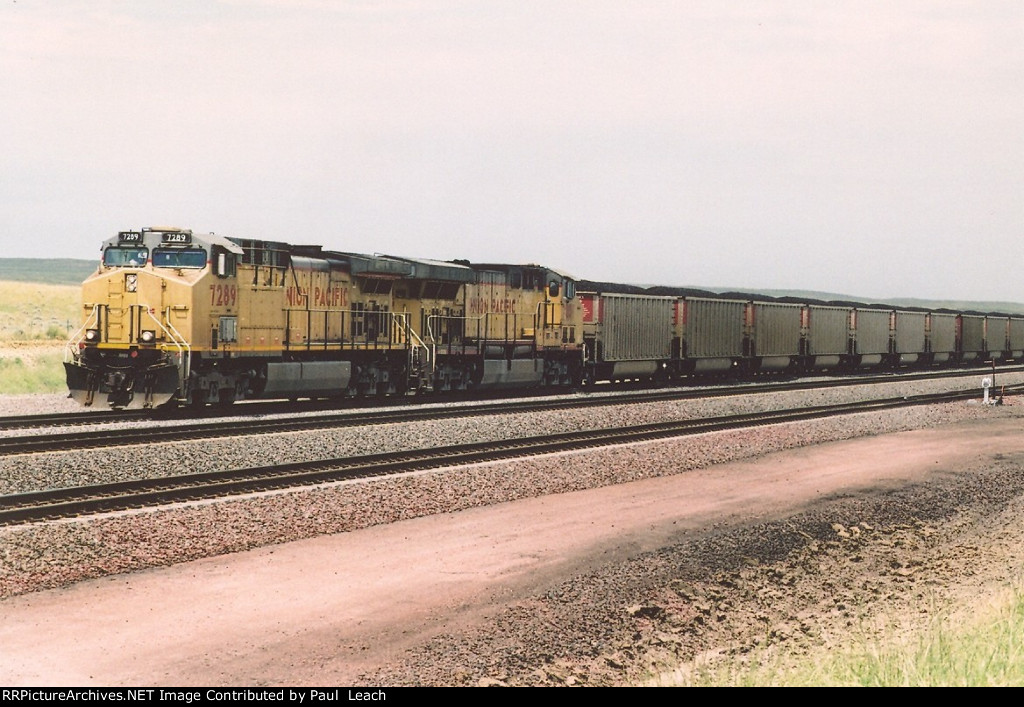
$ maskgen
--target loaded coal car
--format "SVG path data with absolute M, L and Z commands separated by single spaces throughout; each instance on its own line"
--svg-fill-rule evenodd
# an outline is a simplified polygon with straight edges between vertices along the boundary
M 1017 360 L 1024 358 L 1024 317 L 1008 316 L 1007 328 L 1006 358 Z
M 70 394 L 83 405 L 106 404 L 116 408 L 148 408 L 171 402 L 201 405 L 250 398 L 342 397 L 495 386 L 512 381 L 518 385 L 567 385 L 580 378 L 577 309 L 572 278 L 538 266 L 484 266 L 332 251 L 274 241 L 229 238 L 174 228 L 150 228 L 123 232 L 105 242 L 97 271 L 83 283 L 83 324 L 69 342 L 65 365 Z
M 859 367 L 872 367 L 881 365 L 887 359 L 890 352 L 891 312 L 887 310 L 864 308 L 854 308 L 851 315 L 852 347 L 852 365 Z
M 798 304 L 754 301 L 747 304 L 748 322 L 748 339 L 750 343 L 748 354 L 752 369 L 759 372 L 778 372 L 796 370 L 802 370 L 805 333 L 803 327 L 805 307 Z
M 926 362 L 928 358 L 927 338 L 928 334 L 928 313 L 923 311 L 896 310 L 892 314 L 892 326 L 893 330 L 892 343 L 894 357 L 891 362 L 893 366 L 909 366 Z
M 747 364 L 749 357 L 747 302 L 740 300 L 697 297 L 686 297 L 681 300 L 678 330 L 681 338 L 681 360 L 680 372 L 684 374 L 718 374 L 749 370 Z
M 1020 360 L 1024 355 L 1024 318 L 1012 316 L 990 315 L 987 319 L 987 336 L 992 357 L 1007 360 Z
M 988 348 L 985 341 L 985 316 L 977 314 L 961 314 L 958 319 L 957 336 L 958 341 L 957 346 L 961 363 L 976 363 L 988 358 Z
M 943 365 L 959 362 L 959 317 L 956 313 L 940 312 L 931 312 L 928 316 L 928 330 L 927 345 L 928 359 L 930 363 Z
M 666 377 L 670 374 L 670 364 L 678 361 L 679 338 L 674 331 L 679 302 L 676 298 L 668 296 L 653 296 L 613 293 L 580 293 L 582 332 L 585 345 L 586 380 L 591 382 Z
M 840 306 L 809 304 L 804 306 L 803 313 L 804 347 L 806 366 L 808 370 L 825 369 L 839 369 L 845 366 L 852 345 L 851 341 L 850 308 Z

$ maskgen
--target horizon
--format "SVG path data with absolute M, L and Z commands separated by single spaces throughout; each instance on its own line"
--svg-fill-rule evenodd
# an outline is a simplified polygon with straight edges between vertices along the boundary
M 985 306 L 1009 305 L 1014 311 L 1010 314 L 1024 313 L 1024 301 L 1010 300 L 984 300 L 901 297 L 894 296 L 874 298 L 839 292 L 812 290 L 801 288 L 755 288 L 739 286 L 622 282 L 613 282 L 617 284 L 643 288 L 662 288 L 704 291 L 718 295 L 732 292 L 753 295 L 761 295 L 772 298 L 788 297 L 811 300 L 859 302 L 865 304 L 876 304 L 913 307 L 935 304 L 943 308 L 956 305 L 979 305 L 966 308 L 972 311 L 997 311 Z M 79 285 L 78 281 L 58 278 L 59 282 L 49 282 L 40 279 L 8 278 L 12 273 L 5 272 L 5 265 L 13 261 L 30 261 L 41 264 L 64 261 L 94 267 L 100 259 L 62 257 L 58 258 L 42 258 L 30 256 L 2 256 L 0 260 L 0 282 L 31 282 L 39 284 L 50 284 L 75 287 Z M 586 277 L 578 277 L 575 281 L 605 282 Z

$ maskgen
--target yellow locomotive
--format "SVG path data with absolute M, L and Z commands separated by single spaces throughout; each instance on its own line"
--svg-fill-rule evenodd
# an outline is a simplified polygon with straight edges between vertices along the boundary
M 84 405 L 106 404 L 116 408 L 148 408 L 171 402 L 200 405 L 254 398 L 340 397 L 496 387 L 565 386 L 580 382 L 583 364 L 581 314 L 572 277 L 536 265 L 486 265 L 328 251 L 319 246 L 297 246 L 281 242 L 231 238 L 174 228 L 148 228 L 122 232 L 104 242 L 98 270 L 83 283 L 83 324 L 69 342 L 65 365 L 71 396 Z

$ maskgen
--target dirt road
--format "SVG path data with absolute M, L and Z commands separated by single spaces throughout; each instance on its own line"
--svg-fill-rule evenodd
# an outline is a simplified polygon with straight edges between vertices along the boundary
M 843 627 L 872 615 L 874 604 L 918 606 L 924 594 L 943 601 L 994 589 L 1022 570 L 1021 496 L 1024 486 L 1024 417 L 1005 417 L 775 453 L 751 462 L 726 464 L 673 476 L 438 515 L 98 580 L 0 601 L 0 685 L 605 684 L 644 679 L 669 663 L 711 651 L 843 641 Z

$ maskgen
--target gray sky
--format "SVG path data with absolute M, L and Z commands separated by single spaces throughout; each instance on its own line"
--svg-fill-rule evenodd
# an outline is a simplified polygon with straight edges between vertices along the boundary
M 163 224 L 356 251 L 480 261 L 540 262 L 583 277 L 631 282 L 829 290 L 871 297 L 900 296 L 1024 300 L 1024 4 L 1017 0 L 894 2 L 743 1 L 323 0 L 0 0 L 0 234 L 7 257 L 97 257 L 99 241 L 123 229 Z

